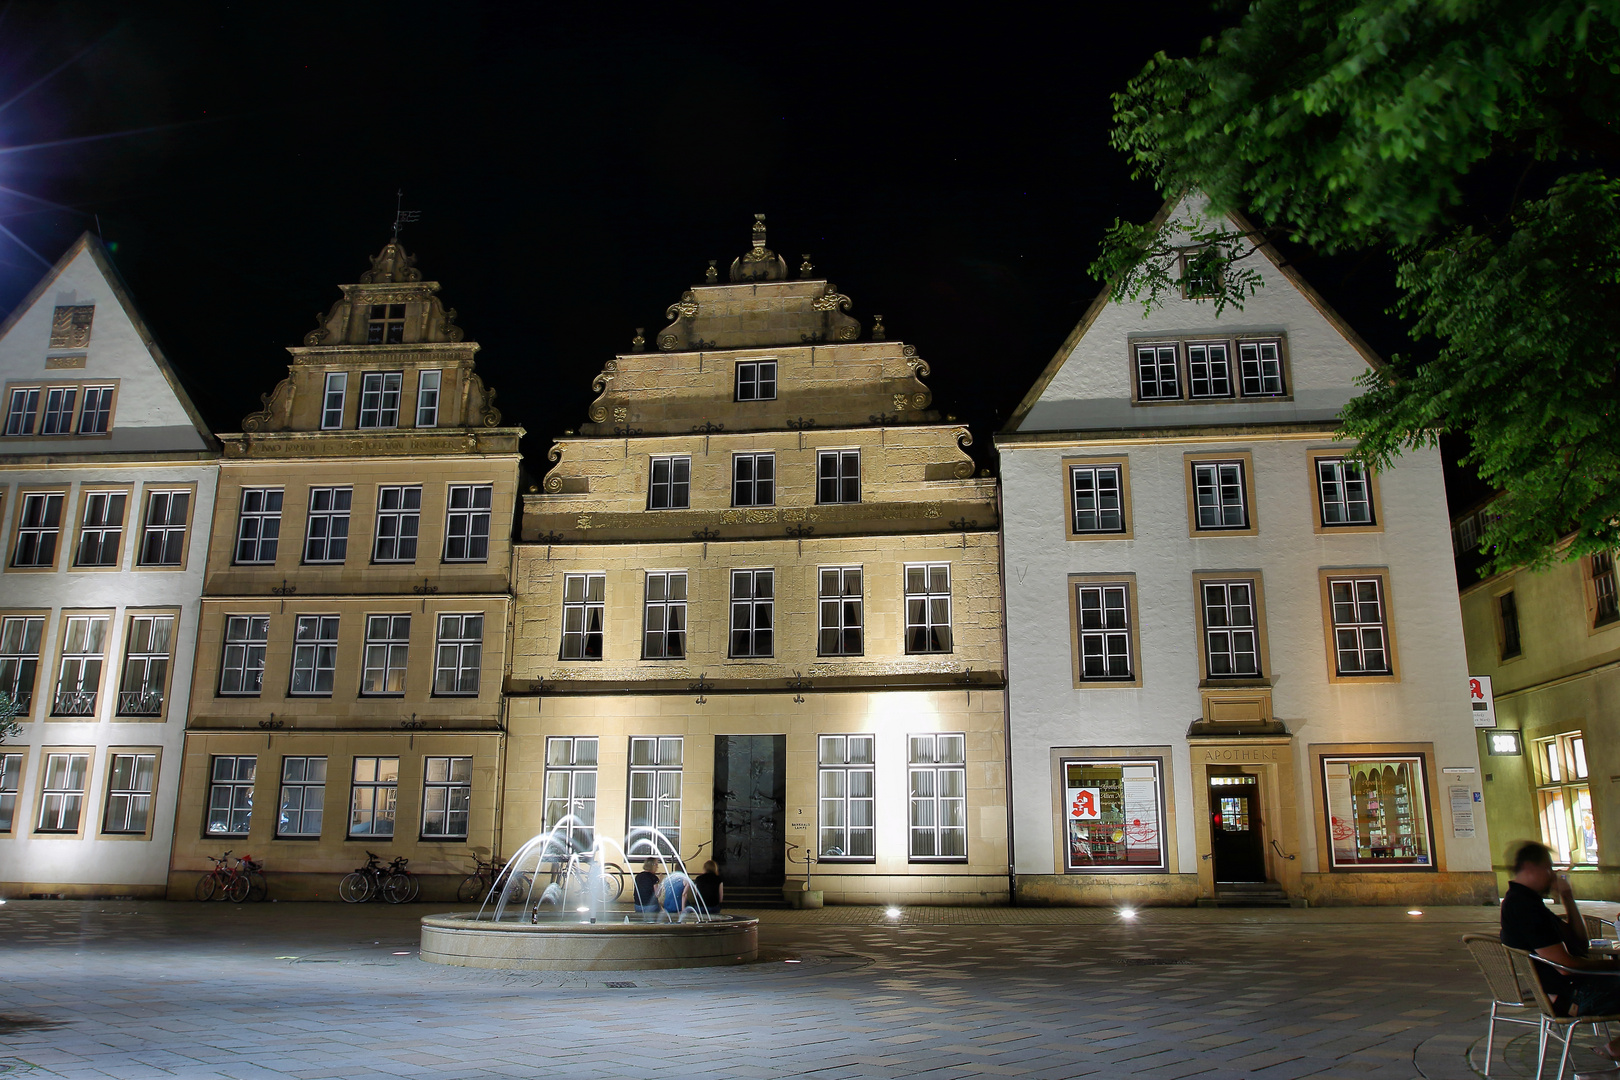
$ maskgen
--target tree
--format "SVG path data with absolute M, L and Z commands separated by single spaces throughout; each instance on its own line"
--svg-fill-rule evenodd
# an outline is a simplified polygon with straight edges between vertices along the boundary
M 4 692 L 0 692 L 0 744 L 21 734 L 21 725 L 16 718 L 22 711 L 16 701 Z
M 1242 305 L 1259 281 L 1243 262 L 1264 239 L 1322 252 L 1383 252 L 1395 260 L 1395 308 L 1424 353 L 1394 356 L 1360 381 L 1366 392 L 1341 413 L 1342 433 L 1357 439 L 1362 459 L 1386 468 L 1406 449 L 1437 445 L 1441 433 L 1465 434 L 1470 447 L 1462 461 L 1503 493 L 1482 538 L 1493 572 L 1620 545 L 1620 183 L 1611 178 L 1620 156 L 1620 0 L 1253 0 L 1239 22 L 1186 60 L 1157 55 L 1115 98 L 1114 144 L 1169 197 L 1197 187 L 1209 196 L 1212 213 L 1194 225 L 1186 267 L 1154 226 L 1116 221 L 1091 272 L 1109 282 L 1114 297 L 1154 304 L 1189 278 L 1217 308 Z M 1260 222 L 1252 231 L 1233 226 L 1227 211 L 1247 212 Z

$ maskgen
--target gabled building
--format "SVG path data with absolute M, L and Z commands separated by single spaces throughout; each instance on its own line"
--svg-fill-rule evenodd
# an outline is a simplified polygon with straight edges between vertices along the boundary
M 1141 305 L 1098 297 L 996 439 L 1002 458 L 1017 894 L 1027 902 L 1487 902 L 1495 897 L 1453 575 L 1441 462 L 1436 450 L 1408 452 L 1391 471 L 1369 474 L 1335 435 L 1337 411 L 1356 394 L 1355 377 L 1380 360 L 1272 247 L 1245 261 L 1264 281 L 1241 311 L 1173 298 L 1144 318 Z M 1165 207 L 1158 227 L 1182 234 L 1204 204 L 1197 194 Z
M 718 859 L 730 902 L 806 892 L 845 902 L 998 903 L 1009 897 L 1001 614 L 994 480 L 976 475 L 966 426 L 936 411 L 917 350 L 850 316 L 851 301 L 803 261 L 796 278 L 767 246 L 762 216 L 724 283 L 715 265 L 668 310 L 669 326 L 604 364 L 586 424 L 556 441 L 541 491 L 525 495 L 514 577 L 516 596 L 504 826 L 507 850 L 572 813 L 584 823 L 575 841 L 623 844 L 631 858 L 674 850 L 690 862 Z
M 223 443 L 219 499 L 213 517 L 169 893 L 188 897 L 209 856 L 229 848 L 264 861 L 276 896 L 332 899 L 341 876 L 364 862 L 367 851 L 410 857 L 412 869 L 452 894 L 473 849 L 496 847 L 502 674 L 506 660 L 512 523 L 518 483 L 520 428 L 505 425 L 473 363 L 477 350 L 395 238 L 292 353 L 288 375 Z
M 0 691 L 20 706 L 21 737 L 0 744 L 0 896 L 161 896 L 166 884 L 202 578 L 217 475 L 217 445 L 143 321 L 100 240 L 87 232 L 67 251 L 0 327 L 0 363 L 5 413 L 0 443 L 0 516 L 5 558 L 0 574 Z

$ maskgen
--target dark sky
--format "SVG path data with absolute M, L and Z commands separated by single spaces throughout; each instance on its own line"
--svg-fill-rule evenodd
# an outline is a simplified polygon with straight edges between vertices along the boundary
M 99 214 L 101 230 L 157 335 L 216 430 L 232 430 L 284 373 L 286 355 L 388 237 L 397 188 L 423 217 L 403 238 L 482 351 L 478 363 L 509 421 L 525 425 L 530 463 L 541 466 L 548 437 L 582 422 L 593 376 L 639 325 L 656 332 L 664 311 L 715 257 L 723 268 L 746 247 L 753 212 L 767 212 L 771 245 L 795 266 L 806 251 L 869 323 L 874 312 L 932 363 L 939 406 L 974 422 L 981 449 L 1081 315 L 1097 288 L 1085 271 L 1113 217 L 1148 218 L 1160 199 L 1107 144 L 1110 97 L 1157 50 L 1184 55 L 1223 23 L 1204 3 L 1037 5 L 913 8 L 892 17 L 861 5 L 673 4 L 649 11 L 603 5 L 333 2 L 319 5 L 234 3 L 108 5 L 12 2 L 0 24 L 0 103 L 66 62 L 66 67 L 0 113 L 0 147 L 151 128 L 124 137 L 0 155 L 0 185 L 73 208 L 53 211 L 0 192 L 0 222 L 51 261 Z M 44 269 L 16 244 L 0 236 L 0 309 L 9 310 Z

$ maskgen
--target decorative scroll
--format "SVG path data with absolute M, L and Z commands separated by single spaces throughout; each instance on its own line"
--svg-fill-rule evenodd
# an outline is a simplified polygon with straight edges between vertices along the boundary
M 256 432 L 272 430 L 271 424 L 275 421 L 279 406 L 290 401 L 293 390 L 292 380 L 284 377 L 270 394 L 261 394 L 262 409 L 245 417 L 242 422 L 243 432 Z
M 555 495 L 561 491 L 563 483 L 560 467 L 560 463 L 564 450 L 563 444 L 554 443 L 549 450 L 547 455 L 548 459 L 557 464 L 547 473 L 542 485 L 545 492 Z
M 593 379 L 592 388 L 598 395 L 589 408 L 588 415 L 591 421 L 597 423 L 605 422 L 608 416 L 608 408 L 605 403 L 609 390 L 610 384 L 617 374 L 618 368 L 616 361 L 610 359 L 605 363 L 601 372 Z
M 976 467 L 971 455 L 967 453 L 967 447 L 971 446 L 973 442 L 970 430 L 966 427 L 961 427 L 956 434 L 956 441 L 963 454 L 963 460 L 956 463 L 953 470 L 955 476 L 959 479 L 971 478 L 974 474 Z

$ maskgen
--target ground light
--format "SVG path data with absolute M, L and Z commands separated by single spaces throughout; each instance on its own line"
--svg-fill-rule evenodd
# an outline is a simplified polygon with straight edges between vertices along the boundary
M 1424 913 L 1420 910 L 1416 909 L 1412 909 L 1407 911 L 1408 915 L 1416 916 L 1420 916 Z
M 1128 907 L 1120 909 L 1119 914 L 1120 918 L 1128 921 L 1132 920 L 1136 917 L 1137 913 L 1135 909 Z
M 901 910 L 897 907 L 892 906 L 886 909 L 885 914 L 888 918 L 893 919 L 899 918 L 901 914 Z

